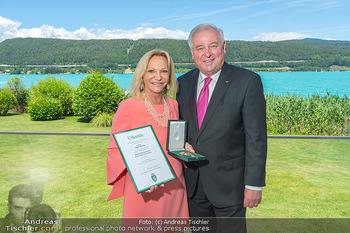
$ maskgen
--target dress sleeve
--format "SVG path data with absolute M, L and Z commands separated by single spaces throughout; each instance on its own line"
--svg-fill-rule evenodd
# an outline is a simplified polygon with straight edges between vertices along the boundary
M 129 105 L 123 100 L 119 105 L 115 115 L 114 116 L 111 129 L 110 140 L 109 146 L 107 150 L 108 153 L 107 158 L 107 184 L 114 186 L 108 199 L 111 200 L 123 196 L 124 194 L 125 177 L 127 170 L 117 145 L 112 134 L 118 132 L 124 131 L 130 129 L 130 112 Z

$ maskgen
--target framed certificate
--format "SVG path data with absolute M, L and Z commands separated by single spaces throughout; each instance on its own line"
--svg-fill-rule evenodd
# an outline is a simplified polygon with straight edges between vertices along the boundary
M 205 157 L 205 156 L 185 150 L 186 137 L 187 125 L 187 121 L 183 120 L 170 120 L 169 119 L 168 124 L 167 146 L 168 153 L 173 156 L 187 162 L 198 161 L 207 159 Z
M 168 182 L 176 178 L 170 166 L 158 141 L 151 125 L 143 127 L 112 134 L 118 146 L 126 166 L 129 172 L 137 192 L 140 193 L 149 189 L 154 186 Z

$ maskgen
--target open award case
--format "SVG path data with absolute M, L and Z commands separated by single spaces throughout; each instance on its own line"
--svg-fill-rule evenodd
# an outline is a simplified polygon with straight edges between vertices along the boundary
M 167 148 L 168 154 L 185 161 L 188 162 L 204 160 L 207 159 L 203 156 L 199 154 L 190 152 L 186 150 L 185 149 L 186 138 L 187 126 L 187 121 L 181 120 L 169 120 L 168 123 Z

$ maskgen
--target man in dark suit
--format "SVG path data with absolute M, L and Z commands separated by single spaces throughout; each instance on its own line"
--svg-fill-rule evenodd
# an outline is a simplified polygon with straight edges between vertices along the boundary
M 192 55 L 197 68 L 185 74 L 178 78 L 179 89 L 177 95 L 177 100 L 179 104 L 180 119 L 188 120 L 188 141 L 197 153 L 206 156 L 207 160 L 187 163 L 184 170 L 189 201 L 190 217 L 245 217 L 246 207 L 252 208 L 257 206 L 261 203 L 262 193 L 262 188 L 265 184 L 265 173 L 267 149 L 266 114 L 266 107 L 262 84 L 260 76 L 254 72 L 227 64 L 224 59 L 226 45 L 222 30 L 211 24 L 200 24 L 192 30 L 189 37 L 189 44 Z M 220 232 L 225 232 L 225 224 L 219 223 Z

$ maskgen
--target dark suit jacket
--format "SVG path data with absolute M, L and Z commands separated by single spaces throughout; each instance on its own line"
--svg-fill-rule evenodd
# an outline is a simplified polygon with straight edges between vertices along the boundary
M 178 78 L 178 88 L 177 99 L 179 106 L 180 119 L 188 120 L 188 135 L 187 140 L 194 148 L 196 152 L 206 156 L 207 160 L 196 162 L 187 163 L 187 168 L 184 169 L 188 198 L 194 194 L 199 174 L 201 179 L 205 193 L 211 203 L 218 208 L 243 204 L 245 184 L 260 187 L 265 186 L 265 172 L 267 149 L 266 114 L 266 107 L 262 84 L 260 76 L 253 72 L 224 63 L 220 75 L 208 105 L 207 111 L 200 130 L 198 128 L 196 105 L 197 84 L 200 70 L 195 69 Z

